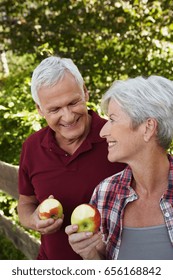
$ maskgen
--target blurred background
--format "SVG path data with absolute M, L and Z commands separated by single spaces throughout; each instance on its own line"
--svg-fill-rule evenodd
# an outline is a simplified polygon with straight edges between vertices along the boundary
M 34 232 L 25 230 L 20 226 L 16 210 L 17 200 L 17 175 L 21 146 L 27 136 L 45 125 L 44 121 L 38 115 L 30 93 L 30 79 L 34 68 L 42 59 L 50 55 L 58 55 L 72 58 L 77 65 L 83 76 L 90 95 L 88 106 L 101 114 L 99 106 L 101 97 L 115 79 L 123 79 L 140 75 L 148 76 L 152 74 L 164 76 L 172 80 L 173 66 L 173 1 L 163 0 L 159 1 L 145 0 L 126 1 L 116 0 L 50 0 L 42 1 L 28 0 L 22 1 L 0 0 L 0 259 L 33 259 L 39 243 L 39 237 Z M 29 252 L 28 244 L 31 240 L 31 248 Z

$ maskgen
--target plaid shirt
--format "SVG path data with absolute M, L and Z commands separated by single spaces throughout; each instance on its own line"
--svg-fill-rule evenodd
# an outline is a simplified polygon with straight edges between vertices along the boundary
M 90 203 L 96 206 L 100 212 L 102 219 L 101 230 L 103 234 L 106 245 L 106 259 L 117 259 L 118 257 L 121 242 L 122 228 L 122 221 L 125 207 L 127 203 L 136 200 L 138 197 L 131 185 L 133 177 L 131 169 L 128 165 L 123 171 L 108 178 L 107 178 L 99 184 L 95 190 L 91 199 Z M 173 244 L 173 157 L 169 155 L 168 156 L 170 163 L 169 180 L 168 189 L 162 196 L 160 200 L 160 207 L 164 217 L 166 226 L 167 227 L 171 243 Z

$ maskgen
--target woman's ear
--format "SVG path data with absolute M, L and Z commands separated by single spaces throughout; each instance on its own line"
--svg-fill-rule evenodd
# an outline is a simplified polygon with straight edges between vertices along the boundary
M 44 117 L 44 113 L 43 112 L 41 109 L 40 105 L 36 104 L 36 107 L 38 112 L 40 116 Z
M 157 119 L 152 118 L 148 118 L 145 123 L 144 139 L 147 142 L 155 135 L 157 134 L 157 130 L 158 124 L 156 120 Z

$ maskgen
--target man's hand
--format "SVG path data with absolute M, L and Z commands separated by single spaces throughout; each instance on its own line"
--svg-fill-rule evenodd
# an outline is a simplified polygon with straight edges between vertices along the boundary
M 101 232 L 94 233 L 90 232 L 83 232 L 77 233 L 78 227 L 77 225 L 71 225 L 66 227 L 65 231 L 68 236 L 69 242 L 73 250 L 78 254 L 85 260 L 103 259 L 104 258 L 105 250 L 105 245 L 103 241 L 102 240 L 102 236 Z
M 63 217 L 56 220 L 52 219 L 52 218 L 45 220 L 40 220 L 38 213 L 39 209 L 39 207 L 38 202 L 35 196 L 27 196 L 21 195 L 19 196 L 18 207 L 18 212 L 20 221 L 23 226 L 37 231 L 41 234 L 50 234 L 55 232 L 61 228 L 63 221 L 64 215 Z M 48 197 L 52 199 L 53 196 Z
M 38 212 L 39 207 L 37 207 L 35 211 L 31 216 L 32 222 L 36 230 L 41 234 L 49 234 L 53 233 L 57 231 L 61 228 L 63 222 L 64 216 L 63 214 L 62 218 L 55 219 L 51 218 L 45 220 L 41 220 L 39 217 Z

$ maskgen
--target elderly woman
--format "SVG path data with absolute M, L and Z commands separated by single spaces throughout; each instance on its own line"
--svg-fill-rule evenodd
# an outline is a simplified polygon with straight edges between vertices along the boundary
M 121 162 L 129 164 L 123 171 L 108 178 L 101 182 L 95 190 L 90 202 L 100 210 L 102 220 L 100 232 L 95 234 L 88 232 L 76 233 L 78 225 L 68 226 L 65 231 L 69 236 L 69 241 L 74 251 L 81 255 L 83 259 L 127 259 L 125 260 L 136 259 L 143 260 L 152 259 L 173 260 L 173 157 L 167 152 L 173 138 L 173 82 L 163 77 L 153 75 L 148 78 L 138 77 L 124 81 L 116 81 L 103 97 L 102 102 L 103 107 L 108 116 L 108 120 L 100 132 L 101 137 L 106 138 L 108 145 L 108 158 L 110 162 Z

